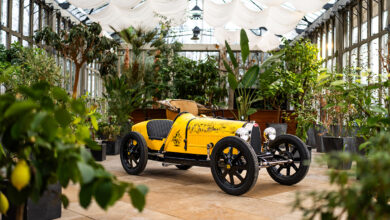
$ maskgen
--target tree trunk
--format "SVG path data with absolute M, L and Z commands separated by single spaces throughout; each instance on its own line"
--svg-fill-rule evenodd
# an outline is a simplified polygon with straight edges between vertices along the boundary
M 77 91 L 79 78 L 81 67 L 81 65 L 76 64 L 75 79 L 73 87 L 73 91 L 72 98 L 75 99 L 76 99 L 77 95 Z
M 279 124 L 280 122 L 281 124 L 281 119 L 280 121 L 281 117 L 281 108 L 282 107 L 278 106 L 277 115 L 278 119 L 277 119 Z

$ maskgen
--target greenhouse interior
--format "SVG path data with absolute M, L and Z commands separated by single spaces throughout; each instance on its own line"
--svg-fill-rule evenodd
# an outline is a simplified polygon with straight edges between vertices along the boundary
M 0 219 L 204 219 L 390 219 L 390 41 L 388 35 L 390 31 L 390 0 L 0 0 Z

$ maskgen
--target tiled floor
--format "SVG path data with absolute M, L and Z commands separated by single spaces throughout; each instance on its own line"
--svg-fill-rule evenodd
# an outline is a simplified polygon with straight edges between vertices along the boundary
M 321 155 L 313 152 L 313 161 L 308 174 L 303 181 L 293 186 L 285 186 L 275 183 L 268 175 L 265 169 L 260 170 L 258 181 L 253 190 L 241 196 L 232 196 L 221 191 L 214 181 L 209 168 L 193 167 L 186 171 L 178 170 L 175 166 L 163 167 L 160 162 L 149 161 L 145 171 L 139 176 L 128 175 L 123 169 L 118 156 L 107 156 L 107 160 L 102 163 L 109 171 L 113 173 L 121 180 L 147 185 L 149 189 L 146 207 L 142 213 L 138 213 L 131 205 L 127 195 L 106 211 L 102 210 L 94 203 L 85 211 L 78 203 L 78 185 L 72 185 L 63 191 L 70 198 L 70 204 L 68 208 L 63 210 L 61 219 L 132 219 L 258 219 L 301 219 L 300 212 L 292 212 L 291 205 L 297 191 L 329 188 L 326 166 L 314 162 Z

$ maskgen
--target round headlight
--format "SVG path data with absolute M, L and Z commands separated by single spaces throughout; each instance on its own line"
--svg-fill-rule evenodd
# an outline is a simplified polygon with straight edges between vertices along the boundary
M 250 137 L 249 132 L 248 130 L 242 127 L 236 130 L 238 131 L 235 132 L 236 136 L 237 136 L 241 138 L 245 141 L 248 141 Z
M 264 132 L 264 137 L 266 141 L 268 140 L 272 140 L 271 141 L 275 139 L 276 137 L 276 132 L 275 128 L 271 127 L 269 127 L 265 129 Z

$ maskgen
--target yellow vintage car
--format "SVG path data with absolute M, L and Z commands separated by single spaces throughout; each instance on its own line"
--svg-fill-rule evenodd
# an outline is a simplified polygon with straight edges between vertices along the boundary
M 163 162 L 163 166 L 174 165 L 179 169 L 186 170 L 194 166 L 210 167 L 214 180 L 222 190 L 229 194 L 240 195 L 249 191 L 256 182 L 260 168 L 266 168 L 270 176 L 280 184 L 289 185 L 296 184 L 304 178 L 309 169 L 310 155 L 306 146 L 298 137 L 291 135 L 280 135 L 276 137 L 276 130 L 270 127 L 265 130 L 263 144 L 259 126 L 254 122 L 249 122 L 212 118 L 204 116 L 195 116 L 186 112 L 181 112 L 172 120 L 150 120 L 133 125 L 132 131 L 123 138 L 120 150 L 120 157 L 122 165 L 126 172 L 133 175 L 139 174 L 144 170 L 149 159 Z

